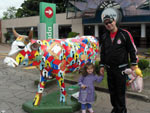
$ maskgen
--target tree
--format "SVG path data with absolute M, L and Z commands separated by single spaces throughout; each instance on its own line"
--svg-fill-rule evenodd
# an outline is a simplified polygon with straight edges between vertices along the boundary
M 64 0 L 25 0 L 23 4 L 22 2 L 21 8 L 18 9 L 16 15 L 16 17 L 24 17 L 35 16 L 39 15 L 39 6 L 40 2 L 55 3 L 56 5 L 56 13 L 60 13 L 65 12 L 66 8 L 65 3 L 67 2 Z
M 4 33 L 5 41 L 5 43 L 8 43 L 6 42 L 10 40 L 10 36 L 9 32 L 5 32 L 7 33 Z
M 3 17 L 1 18 L 5 19 L 9 19 L 16 18 L 16 15 L 15 15 L 17 11 L 18 10 L 14 7 L 10 7 L 6 10 L 8 11 L 3 12 Z

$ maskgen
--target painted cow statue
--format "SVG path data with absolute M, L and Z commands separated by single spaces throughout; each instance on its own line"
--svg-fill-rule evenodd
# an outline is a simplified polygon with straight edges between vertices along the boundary
M 8 55 L 4 60 L 4 63 L 12 67 L 16 67 L 20 65 L 29 66 L 38 66 L 40 70 L 40 81 L 38 86 L 38 90 L 34 99 L 33 104 L 35 106 L 39 105 L 42 95 L 46 81 L 55 77 L 60 87 L 60 101 L 65 103 L 66 93 L 64 79 L 64 74 L 69 72 L 73 72 L 78 70 L 82 67 L 83 67 L 86 62 L 90 62 L 95 63 L 96 58 L 99 50 L 99 44 L 95 37 L 91 36 L 78 36 L 74 38 L 60 39 L 37 40 L 32 40 L 33 34 L 33 30 L 31 29 L 30 33 L 29 31 L 29 36 L 25 36 L 18 34 L 13 28 L 13 32 L 16 37 L 16 39 L 12 44 L 11 49 Z

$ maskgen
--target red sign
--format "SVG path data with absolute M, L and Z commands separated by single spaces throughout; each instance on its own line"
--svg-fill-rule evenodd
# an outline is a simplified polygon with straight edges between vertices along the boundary
M 45 10 L 45 15 L 47 18 L 51 18 L 53 15 L 53 9 L 50 7 L 46 7 Z

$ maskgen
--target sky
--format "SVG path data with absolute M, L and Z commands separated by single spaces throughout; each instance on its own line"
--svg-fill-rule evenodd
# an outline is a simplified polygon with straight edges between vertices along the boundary
M 7 11 L 8 8 L 12 6 L 14 6 L 17 10 L 19 8 L 24 1 L 25 0 L 0 0 L 0 18 L 2 18 L 4 10 L 5 11 Z

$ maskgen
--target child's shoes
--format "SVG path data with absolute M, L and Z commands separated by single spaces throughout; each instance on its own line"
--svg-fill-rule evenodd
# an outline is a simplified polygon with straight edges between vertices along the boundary
M 93 109 L 91 108 L 88 109 L 89 113 L 94 113 Z
M 86 110 L 82 110 L 82 113 L 86 113 Z

